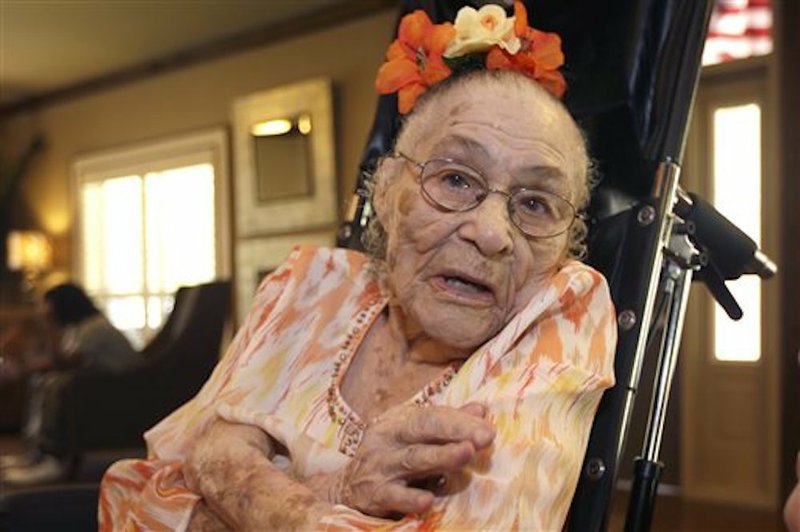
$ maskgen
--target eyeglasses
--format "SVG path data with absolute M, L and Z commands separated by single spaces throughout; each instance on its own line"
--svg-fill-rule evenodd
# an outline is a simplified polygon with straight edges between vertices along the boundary
M 468 166 L 450 159 L 434 159 L 421 163 L 399 151 L 396 155 L 415 165 L 419 170 L 419 181 L 423 195 L 429 201 L 443 210 L 451 212 L 465 212 L 476 208 L 492 193 L 499 193 L 507 198 L 507 206 L 510 219 L 523 233 L 531 237 L 544 238 L 554 237 L 563 233 L 570 228 L 576 216 L 576 209 L 570 202 L 554 193 L 543 190 L 517 188 L 509 192 L 489 188 L 485 178 L 480 172 Z

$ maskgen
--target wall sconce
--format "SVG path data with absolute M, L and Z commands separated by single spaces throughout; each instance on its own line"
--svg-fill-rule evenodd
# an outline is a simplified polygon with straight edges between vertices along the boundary
M 272 119 L 255 123 L 250 128 L 250 134 L 255 137 L 264 137 L 285 135 L 295 130 L 302 135 L 307 135 L 311 133 L 311 117 L 308 113 L 304 113 L 294 118 L 290 119 L 283 118 L 279 119 Z
M 34 295 L 40 278 L 52 267 L 52 248 L 48 238 L 44 233 L 37 231 L 10 231 L 7 240 L 7 266 L 10 271 L 22 271 L 25 279 L 23 291 L 26 295 Z

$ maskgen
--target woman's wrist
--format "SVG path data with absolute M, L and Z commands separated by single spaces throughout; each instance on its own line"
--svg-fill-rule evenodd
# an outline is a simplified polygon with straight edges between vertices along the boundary
M 224 532 L 232 529 L 202 500 L 196 504 L 189 522 L 188 530 L 199 532 Z
M 333 505 L 340 504 L 345 504 L 344 497 L 345 489 L 344 469 L 340 469 L 331 475 L 331 482 L 329 486 L 327 501 Z
M 328 503 L 332 505 L 340 504 L 344 503 L 342 495 L 344 482 L 342 470 L 334 472 L 315 475 L 306 479 L 303 483 L 321 502 Z

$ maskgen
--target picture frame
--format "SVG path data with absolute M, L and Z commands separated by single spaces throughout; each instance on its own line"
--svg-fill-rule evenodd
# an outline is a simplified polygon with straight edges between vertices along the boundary
M 258 237 L 334 226 L 337 219 L 335 147 L 331 80 L 327 78 L 316 78 L 307 81 L 258 92 L 235 100 L 233 106 L 233 130 L 236 215 L 237 237 Z M 255 131 L 255 125 L 288 120 L 291 126 L 287 132 L 265 134 Z

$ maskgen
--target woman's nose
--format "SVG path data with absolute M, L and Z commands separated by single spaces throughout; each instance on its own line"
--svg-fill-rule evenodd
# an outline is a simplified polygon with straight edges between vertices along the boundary
M 459 233 L 462 238 L 470 241 L 486 256 L 510 253 L 513 248 L 513 236 L 514 227 L 509 217 L 506 198 L 501 194 L 489 194 L 479 206 L 463 214 L 467 217 L 459 228 Z

